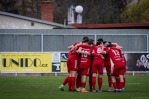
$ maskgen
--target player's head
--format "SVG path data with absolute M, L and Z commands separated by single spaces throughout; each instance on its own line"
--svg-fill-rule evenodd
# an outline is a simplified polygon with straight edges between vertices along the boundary
M 89 45 L 93 45 L 94 44 L 94 40 L 93 39 L 89 39 L 88 43 Z
M 97 46 L 102 44 L 104 42 L 98 41 L 96 43 Z
M 88 37 L 83 37 L 82 43 L 86 43 L 90 40 L 89 39 Z
M 107 47 L 113 47 L 113 44 L 110 42 L 109 41 Z
M 103 41 L 104 48 L 105 46 L 106 48 L 109 43 L 106 41 Z
M 104 39 L 100 38 L 96 41 L 99 42 L 103 42 L 103 40 Z

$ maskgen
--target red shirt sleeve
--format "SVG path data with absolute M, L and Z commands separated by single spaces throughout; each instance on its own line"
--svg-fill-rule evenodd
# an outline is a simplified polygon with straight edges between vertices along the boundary
M 82 44 L 77 47 L 87 48 L 91 48 L 89 47 L 91 46 Z

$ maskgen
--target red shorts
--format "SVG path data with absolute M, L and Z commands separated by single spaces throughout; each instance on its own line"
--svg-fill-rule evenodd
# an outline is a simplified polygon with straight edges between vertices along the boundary
M 67 61 L 67 65 L 69 69 L 67 70 L 70 71 L 77 71 L 78 69 L 78 60 L 76 59 L 68 59 Z
M 114 66 L 112 70 L 112 76 L 115 76 L 124 75 L 126 70 L 125 67 L 126 66 L 122 63 L 117 63 L 119 64 L 114 64 Z
M 94 61 L 92 67 L 92 73 L 97 73 L 98 71 L 99 74 L 103 74 L 103 60 L 99 59 L 94 59 Z
M 88 76 L 89 72 L 89 68 L 80 68 L 80 71 L 81 75 L 85 75 Z
M 111 73 L 111 64 L 110 60 L 108 61 L 104 61 L 104 67 L 106 67 L 106 69 L 107 73 Z

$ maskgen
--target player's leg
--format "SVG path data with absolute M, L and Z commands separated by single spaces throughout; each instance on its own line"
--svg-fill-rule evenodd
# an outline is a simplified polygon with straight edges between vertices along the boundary
M 120 81 L 119 91 L 123 91 L 122 90 L 124 86 L 124 77 L 123 79 L 124 75 L 119 75 Z
M 89 88 L 91 92 L 92 90 L 92 74 L 90 69 L 89 76 Z
M 91 92 L 92 90 L 92 71 L 93 61 L 94 61 L 92 56 L 91 63 L 91 64 L 89 72 L 89 88 Z
M 102 78 L 102 74 L 98 74 L 98 92 L 102 92 L 102 88 L 101 90 L 102 86 L 102 82 L 103 84 Z
M 92 73 L 92 92 L 96 92 L 96 73 Z
M 124 91 L 126 80 L 125 74 L 126 72 L 126 63 L 124 63 L 124 78 L 123 76 L 124 80 L 124 84 L 123 89 Z
M 116 77 L 116 81 L 118 89 L 120 88 L 120 78 L 118 74 Z
M 76 79 L 76 91 L 81 91 L 81 74 L 79 72 Z
M 82 74 L 81 78 L 81 82 L 82 90 L 81 92 L 88 92 L 85 87 L 86 87 L 86 83 L 87 75 L 89 69 L 88 68 L 84 68 L 83 67 L 82 71 L 81 75 Z
M 105 66 L 106 68 L 106 70 L 108 78 L 108 91 L 114 91 L 112 89 L 112 85 L 111 72 L 111 66 Z
M 112 67 L 112 74 L 111 75 L 113 76 L 111 76 L 114 89 L 115 93 L 116 92 L 118 91 L 118 87 L 116 81 L 116 77 L 118 70 L 117 71 L 117 66 L 114 65 L 113 69 Z
M 121 69 L 120 67 L 119 79 L 120 77 L 120 86 L 119 90 L 121 91 L 125 91 L 123 90 L 124 86 L 124 76 L 125 72 L 125 68 L 124 65 Z
M 99 63 L 98 68 L 98 92 L 102 92 L 102 87 L 103 79 L 102 81 L 103 69 L 103 63 L 101 63 L 103 62 Z
M 70 73 L 70 84 L 71 88 L 70 88 L 73 93 L 75 90 L 75 88 L 76 76 L 78 68 L 78 60 L 77 59 L 75 60 L 71 60 L 71 64 Z
M 59 89 L 62 91 L 64 91 L 64 87 L 69 81 L 70 76 L 67 76 L 64 80 L 62 84 L 61 85 L 60 87 L 59 85 Z
M 74 71 L 69 72 L 71 73 L 70 81 L 71 87 L 71 91 L 75 91 L 75 84 L 76 80 L 75 82 L 76 78 L 76 73 L 78 72 Z
M 118 91 L 118 89 L 116 81 L 116 77 L 115 76 L 111 76 L 114 89 L 114 91 Z
M 92 72 L 91 70 L 92 76 L 92 92 L 96 92 L 96 82 L 97 70 L 97 64 L 98 62 L 94 60 L 92 67 Z
M 70 70 L 69 66 L 70 66 L 69 60 L 67 60 L 67 68 L 69 75 L 66 77 L 61 85 L 60 87 L 59 85 L 59 89 L 62 91 L 64 91 L 64 87 L 68 82 L 68 89 L 70 89 Z

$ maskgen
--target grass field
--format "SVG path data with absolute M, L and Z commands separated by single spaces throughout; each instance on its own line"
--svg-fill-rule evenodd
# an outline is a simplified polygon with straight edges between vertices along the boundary
M 127 81 L 125 89 L 125 92 L 121 93 L 107 92 L 107 78 L 105 75 L 103 81 L 104 81 L 102 89 L 103 89 L 103 92 L 101 93 L 96 93 L 88 92 L 90 93 L 72 92 L 68 92 L 67 87 L 66 85 L 65 90 L 66 91 L 60 91 L 58 88 L 58 87 L 61 83 L 65 77 L 66 76 L 52 76 L 26 77 L 16 76 L 18 77 L 0 77 L 0 99 L 149 99 L 149 76 L 128 76 L 126 77 Z M 87 84 L 87 88 L 88 90 L 88 86 Z

